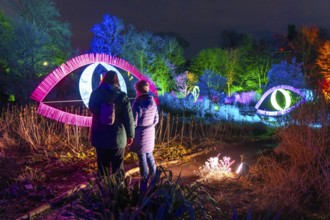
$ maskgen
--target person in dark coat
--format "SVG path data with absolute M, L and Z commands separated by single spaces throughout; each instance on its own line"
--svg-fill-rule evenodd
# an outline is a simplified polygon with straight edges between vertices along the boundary
M 149 177 L 154 175 L 156 171 L 156 166 L 154 158 L 153 153 L 155 142 L 155 126 L 159 120 L 159 116 L 157 106 L 153 96 L 149 91 L 149 86 L 148 82 L 144 80 L 140 80 L 135 84 L 135 88 L 137 95 L 132 105 L 134 119 L 135 129 L 135 138 L 131 147 L 130 146 L 130 150 L 136 153 L 138 157 L 139 161 L 140 174 L 142 178 L 142 180 L 147 181 Z
M 99 176 L 110 175 L 110 164 L 112 168 L 112 174 L 118 173 L 119 169 L 124 172 L 124 162 L 123 164 L 125 149 L 126 147 L 132 144 L 135 132 L 134 127 L 134 120 L 131 105 L 126 93 L 121 91 L 120 88 L 118 77 L 115 71 L 109 70 L 111 71 L 106 72 L 100 84 L 92 93 L 89 102 L 89 109 L 92 113 L 92 121 L 90 141 L 92 146 L 96 148 L 98 171 Z M 106 125 L 101 123 L 100 116 L 100 108 L 102 103 L 106 103 L 110 101 L 114 102 L 115 106 L 115 122 L 111 125 Z

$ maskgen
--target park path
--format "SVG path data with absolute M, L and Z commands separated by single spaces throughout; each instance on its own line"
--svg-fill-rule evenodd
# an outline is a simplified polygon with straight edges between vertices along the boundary
M 196 156 L 191 158 L 189 161 L 166 165 L 164 167 L 167 169 L 172 171 L 174 177 L 179 177 L 184 181 L 182 182 L 191 183 L 201 178 L 195 172 L 199 170 L 199 168 L 204 166 L 207 160 L 212 157 L 219 157 L 220 160 L 225 156 L 231 158 L 231 161 L 236 161 L 231 165 L 232 170 L 236 170 L 239 165 L 241 161 L 241 155 L 243 155 L 243 161 L 248 164 L 252 164 L 256 162 L 257 155 L 263 151 L 273 149 L 275 145 L 274 143 L 269 143 L 269 141 L 258 141 L 256 142 L 249 142 L 225 143 L 207 150 Z
M 266 141 L 257 141 L 259 142 L 254 142 L 224 143 L 218 146 L 213 147 L 205 150 L 201 152 L 189 156 L 183 160 L 174 161 L 161 164 L 157 164 L 163 166 L 167 170 L 171 170 L 174 180 L 176 180 L 179 176 L 183 183 L 189 184 L 195 182 L 200 178 L 196 173 L 205 163 L 209 158 L 218 156 L 221 160 L 225 156 L 230 158 L 236 162 L 231 166 L 232 170 L 236 170 L 240 163 L 241 159 L 241 155 L 244 155 L 244 162 L 249 164 L 253 164 L 256 160 L 258 152 L 275 148 L 274 147 L 274 144 Z M 66 216 L 64 211 L 63 211 L 62 207 L 53 209 L 47 204 L 44 208 L 44 214 L 39 217 L 35 217 L 32 219 L 39 220 L 37 219 L 48 220 L 69 220 L 74 219 L 70 216 Z M 128 171 L 125 173 L 132 176 L 134 181 L 138 181 L 138 169 L 135 167 L 127 167 Z M 84 188 L 84 184 L 77 187 Z M 40 207 L 35 210 L 42 209 L 44 207 Z M 25 218 L 20 218 L 18 219 L 22 220 Z

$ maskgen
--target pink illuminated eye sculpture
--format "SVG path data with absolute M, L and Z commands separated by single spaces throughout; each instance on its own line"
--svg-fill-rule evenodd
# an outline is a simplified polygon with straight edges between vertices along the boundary
M 39 102 L 37 113 L 45 117 L 67 124 L 86 127 L 90 127 L 91 125 L 92 118 L 88 116 L 83 116 L 66 112 L 50 106 L 42 102 L 47 95 L 55 86 L 58 83 L 65 77 L 79 68 L 88 65 L 96 63 L 102 63 L 107 66 L 108 65 L 119 68 L 128 72 L 134 76 L 139 80 L 143 79 L 149 82 L 151 91 L 154 93 L 156 101 L 158 105 L 158 95 L 157 90 L 155 85 L 149 78 L 145 76 L 141 73 L 133 66 L 126 61 L 120 58 L 115 57 L 105 54 L 91 53 L 80 55 L 69 60 L 58 67 L 48 74 L 31 94 L 30 98 L 34 100 Z
M 290 112 L 302 103 L 305 102 L 305 96 L 300 90 L 288 85 L 281 85 L 273 87 L 265 92 L 261 98 L 257 103 L 255 107 L 257 110 L 256 112 L 259 114 L 269 116 L 277 116 L 286 114 Z M 271 111 L 264 109 L 266 108 L 261 108 L 262 104 L 269 95 L 271 96 L 270 99 L 270 103 L 272 107 L 275 111 Z M 287 90 L 300 96 L 300 100 L 295 103 L 291 106 L 291 102 L 292 102 L 290 93 Z M 277 100 L 277 95 L 280 94 L 284 97 L 282 98 L 285 106 L 281 107 Z

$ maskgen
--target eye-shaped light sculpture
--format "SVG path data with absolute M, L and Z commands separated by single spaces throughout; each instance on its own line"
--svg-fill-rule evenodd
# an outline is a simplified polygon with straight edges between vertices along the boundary
M 300 90 L 288 85 L 281 85 L 273 87 L 265 92 L 261 98 L 257 103 L 255 107 L 257 109 L 257 113 L 262 115 L 273 116 L 277 116 L 286 114 L 290 112 L 302 103 L 305 102 L 305 98 L 303 93 Z M 270 94 L 271 94 L 271 98 L 270 98 L 273 108 L 277 110 L 278 111 L 268 111 L 260 108 L 261 105 L 264 101 L 269 95 Z M 301 99 L 293 105 L 291 107 L 291 99 L 290 95 L 286 90 L 292 91 L 293 92 L 297 94 L 301 97 Z M 281 107 L 278 103 L 276 99 L 278 92 L 280 92 L 284 97 L 285 102 L 285 106 Z
M 92 80 L 94 71 L 98 65 L 102 65 L 107 71 L 111 70 L 115 71 L 117 75 L 119 80 L 120 88 L 123 92 L 127 93 L 127 89 L 126 84 L 124 79 L 118 70 L 112 66 L 106 63 L 101 62 L 97 62 L 90 65 L 85 69 L 81 75 L 79 82 L 79 89 L 82 100 L 87 108 L 88 108 L 89 99 L 91 94 L 93 90 L 92 85 Z
M 150 90 L 154 93 L 156 101 L 158 105 L 158 95 L 157 90 L 155 85 L 149 78 L 145 76 L 141 73 L 135 67 L 124 60 L 120 58 L 114 57 L 106 54 L 92 53 L 80 55 L 69 60 L 65 63 L 61 65 L 48 74 L 32 93 L 30 97 L 32 99 L 39 102 L 37 113 L 51 119 L 67 124 L 80 126 L 87 127 L 91 127 L 91 117 L 87 116 L 83 116 L 66 112 L 55 108 L 45 104 L 43 101 L 47 95 L 55 86 L 58 83 L 65 77 L 77 69 L 84 66 L 96 63 L 98 64 L 100 63 L 107 69 L 115 67 L 122 69 L 128 72 L 140 80 L 143 79 L 147 81 L 150 86 Z M 122 79 L 118 74 L 120 80 Z

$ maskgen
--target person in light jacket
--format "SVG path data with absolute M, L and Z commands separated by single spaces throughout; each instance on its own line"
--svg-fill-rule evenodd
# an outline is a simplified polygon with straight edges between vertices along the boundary
M 110 175 L 110 163 L 112 168 L 112 174 L 116 174 L 120 171 L 124 171 L 124 162 L 123 164 L 125 148 L 130 145 L 133 141 L 135 131 L 133 115 L 131 105 L 126 93 L 121 91 L 118 77 L 115 71 L 109 70 L 111 71 L 106 72 L 100 84 L 92 93 L 89 102 L 89 109 L 92 113 L 92 121 L 90 141 L 92 146 L 96 148 L 98 171 L 99 176 Z M 111 125 L 103 124 L 100 117 L 101 109 L 101 104 L 109 102 L 110 101 L 115 103 L 115 122 Z
M 159 120 L 158 108 L 153 96 L 149 91 L 149 86 L 148 82 L 144 80 L 140 80 L 135 84 L 135 88 L 137 95 L 132 105 L 133 113 L 135 128 L 135 137 L 132 145 L 130 148 L 130 150 L 136 153 L 139 160 L 139 164 L 140 174 L 142 178 L 142 184 L 144 180 L 145 185 L 149 177 L 154 175 L 156 172 L 156 165 L 155 160 L 153 154 L 155 143 L 155 126 Z

